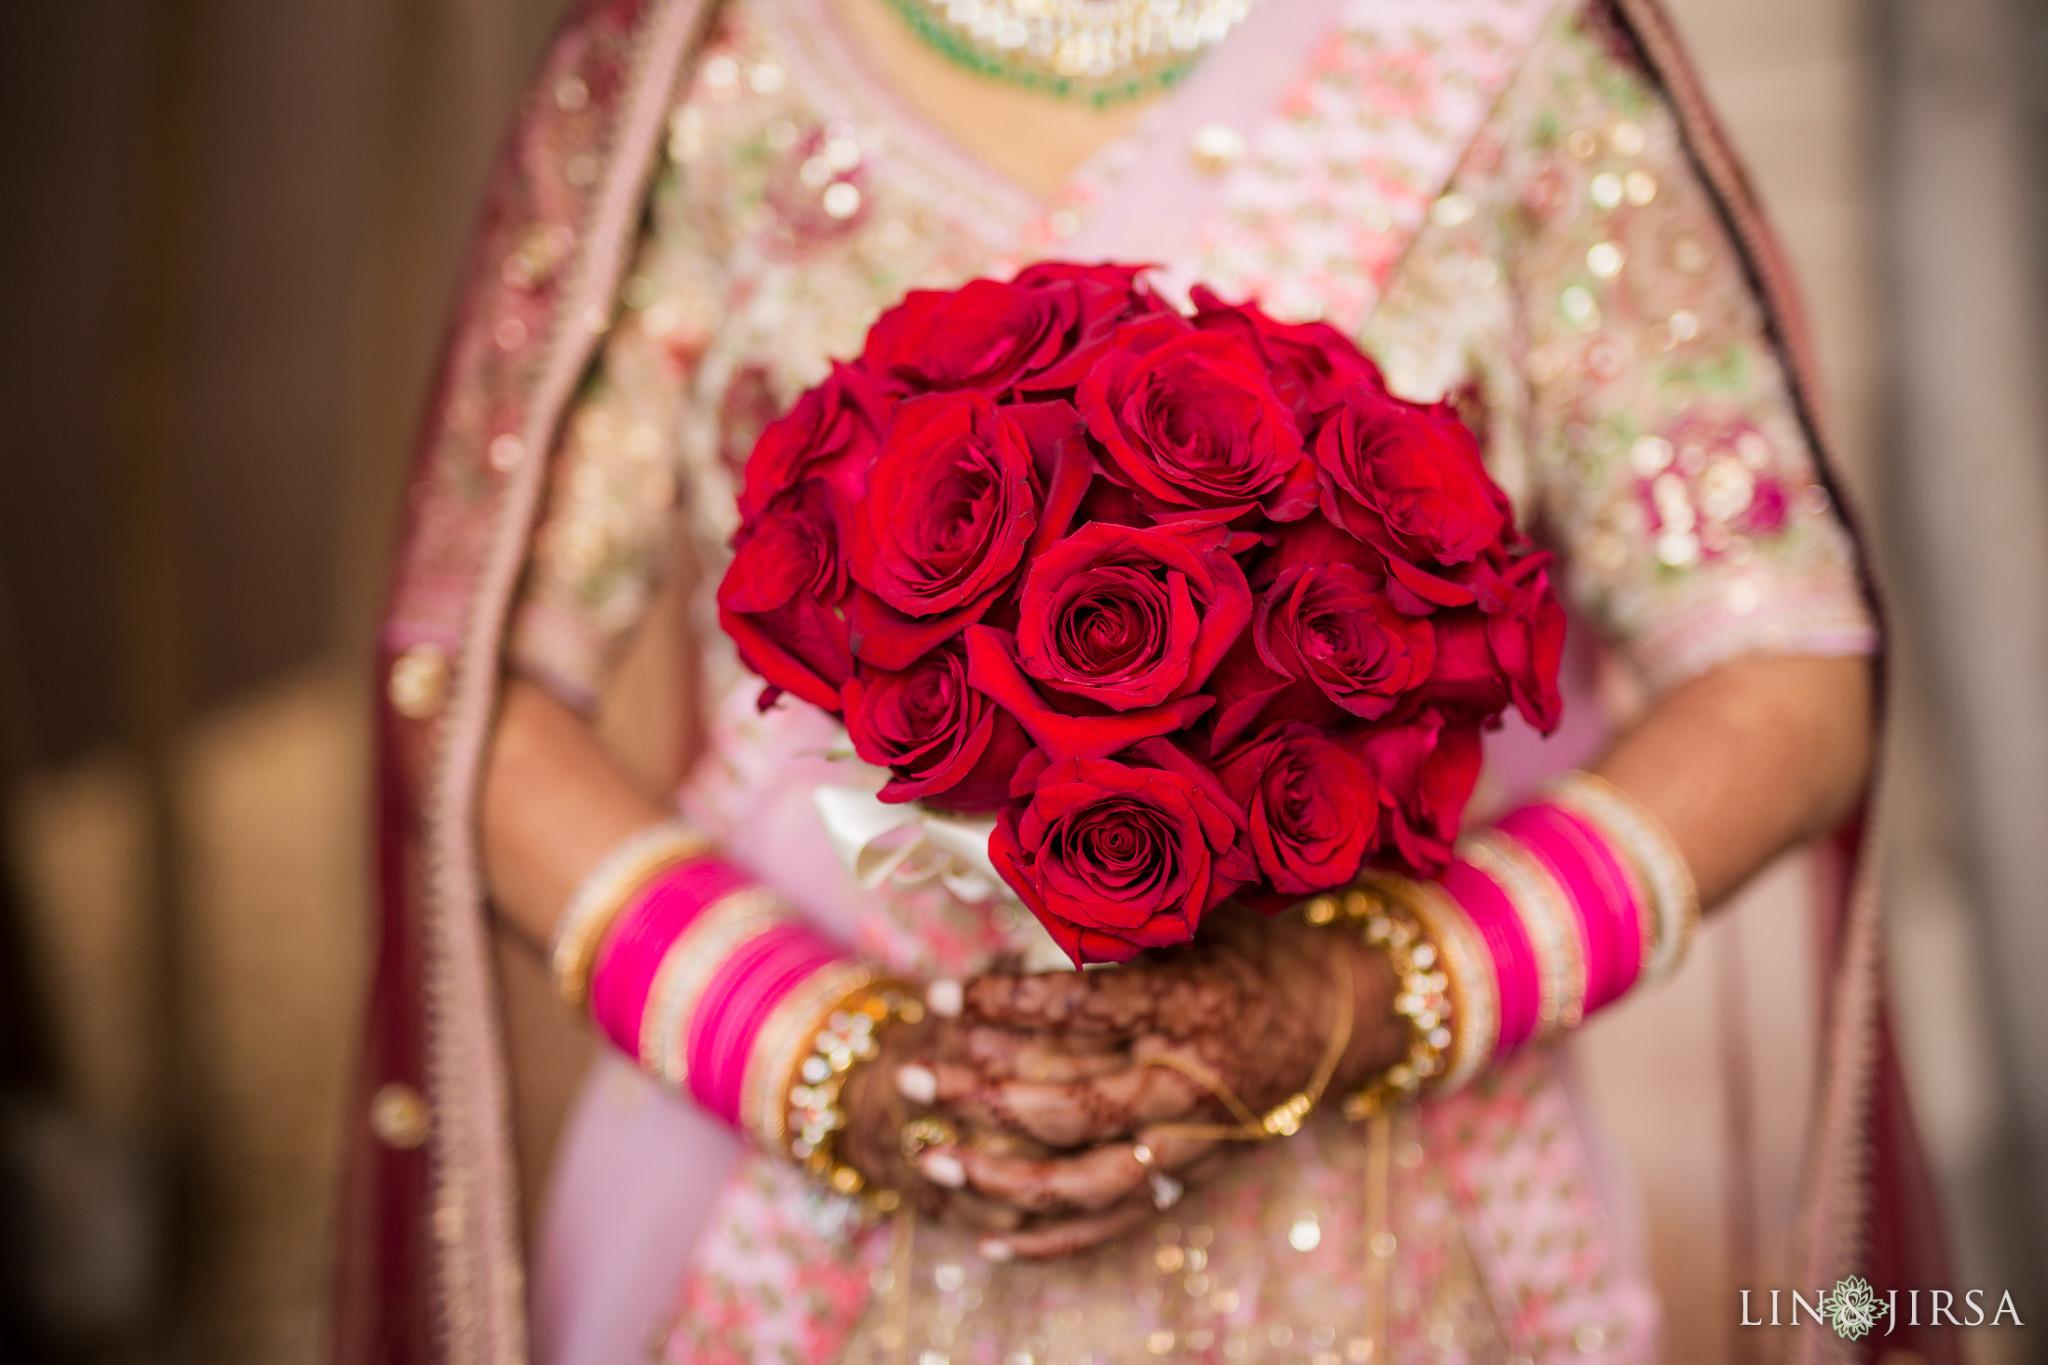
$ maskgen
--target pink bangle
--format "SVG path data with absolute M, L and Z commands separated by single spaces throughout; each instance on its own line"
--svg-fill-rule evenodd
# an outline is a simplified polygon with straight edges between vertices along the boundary
M 1643 952 L 1641 909 L 1626 873 L 1600 833 L 1556 805 L 1541 803 L 1520 808 L 1499 820 L 1496 828 L 1515 839 L 1547 868 L 1562 887 L 1579 918 L 1584 934 L 1587 962 L 1586 1012 L 1590 1012 L 1624 996 L 1639 974 Z
M 838 961 L 840 955 L 817 932 L 795 923 L 783 923 L 768 929 L 748 941 L 723 962 L 707 988 L 693 1022 L 687 1046 L 689 1082 L 692 1093 L 706 1109 L 733 1124 L 740 1122 L 741 1096 L 747 1064 L 763 1026 L 778 1004 L 814 973 Z
M 1477 929 L 1488 950 L 1498 985 L 1499 1017 L 1495 1056 L 1506 1055 L 1534 1035 L 1538 1023 L 1540 986 L 1533 948 L 1520 918 L 1503 887 L 1467 861 L 1458 858 L 1445 869 L 1440 882 Z
M 630 901 L 600 947 L 591 980 L 591 1013 L 605 1035 L 629 1056 L 639 1058 L 642 1023 L 650 987 L 669 947 L 709 905 L 747 884 L 747 876 L 721 860 L 706 858 L 675 865 Z

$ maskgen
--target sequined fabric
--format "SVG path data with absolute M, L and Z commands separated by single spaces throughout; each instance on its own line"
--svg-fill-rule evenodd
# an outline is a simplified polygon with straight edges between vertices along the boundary
M 1744 653 L 1868 653 L 1875 635 L 1855 582 L 1850 542 L 1828 506 L 1757 303 L 1708 195 L 1688 166 L 1673 116 L 1647 82 L 1564 12 L 1540 40 L 1464 155 L 1449 189 L 1424 208 L 1401 203 L 1402 166 L 1351 167 L 1344 124 L 1387 119 L 1388 89 L 1483 80 L 1501 56 L 1482 4 L 1463 24 L 1442 19 L 1423 42 L 1361 22 L 1327 42 L 1271 129 L 1253 130 L 1247 166 L 1178 275 L 1346 325 L 1408 396 L 1459 400 L 1486 435 L 1490 468 L 1566 562 L 1565 587 L 1580 615 L 1661 687 Z M 1045 214 L 882 109 L 861 110 L 859 89 L 825 81 L 825 108 L 800 93 L 789 67 L 818 60 L 817 37 L 791 34 L 785 0 L 736 5 L 676 114 L 637 269 L 566 437 L 511 647 L 516 663 L 584 702 L 645 603 L 681 488 L 713 564 L 730 529 L 732 472 L 761 424 L 855 348 L 871 319 L 910 287 L 955 285 L 1026 240 L 1057 251 L 1056 217 L 1110 192 L 1129 148 L 1110 147 Z M 1409 212 L 1427 216 L 1398 263 L 1379 249 Z
M 1566 5 L 1530 45 L 1500 41 L 1505 0 L 1408 5 L 1359 0 L 1268 123 L 1242 130 L 1217 207 L 1170 273 L 1346 327 L 1409 397 L 1449 396 L 1469 414 L 1523 519 L 1560 553 L 1576 615 L 1658 688 L 1747 653 L 1864 654 L 1875 644 L 1847 539 L 1821 488 L 1759 307 L 1656 90 Z M 1355 1132 L 1325 1121 L 1294 1142 L 1254 1150 L 1146 1235 L 1054 1267 L 988 1266 L 956 1233 L 853 1228 L 841 1207 L 768 1158 L 746 1158 L 714 1211 L 661 1350 L 665 1360 L 1199 1360 L 1648 1360 L 1655 1310 L 1610 1228 L 1554 1058 L 1536 1053 L 1402 1122 L 1391 1177 L 1391 1241 L 1365 1245 L 1363 1149 Z M 760 425 L 857 346 L 871 319 L 913 286 L 950 286 L 1021 252 L 1056 253 L 1061 236 L 1113 194 L 1131 156 L 1190 154 L 1136 142 L 1108 150 L 1051 204 L 1033 204 L 834 67 L 830 36 L 800 22 L 799 0 L 730 3 L 674 114 L 636 265 L 565 435 L 508 647 L 515 665 L 586 705 L 649 598 L 666 537 L 682 526 L 714 573 L 733 522 L 733 475 Z M 820 743 L 800 722 L 751 714 L 752 690 L 699 603 L 699 635 L 719 712 L 712 755 L 684 798 L 708 824 L 795 780 L 795 763 Z M 846 930 L 863 950 L 901 970 L 971 970 L 1004 944 L 1012 926 L 928 887 L 879 893 Z M 1453 148 L 1430 102 L 1458 90 L 1498 91 Z M 1365 1346 L 1367 1266 L 1388 1251 L 1385 1341 Z M 1443 189 L 1419 168 L 1448 153 L 1456 170 Z

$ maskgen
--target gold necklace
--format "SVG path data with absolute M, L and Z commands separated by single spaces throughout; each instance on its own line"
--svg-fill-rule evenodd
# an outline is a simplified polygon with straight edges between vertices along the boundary
M 1099 106 L 1152 93 L 1179 80 L 1247 15 L 1256 0 L 890 0 L 923 40 L 957 63 L 986 75 L 1066 98 L 1085 99 Z

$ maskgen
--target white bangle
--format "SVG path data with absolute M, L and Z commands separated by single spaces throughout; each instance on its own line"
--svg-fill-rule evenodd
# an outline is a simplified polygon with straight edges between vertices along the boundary
M 681 821 L 665 820 L 631 835 L 608 853 L 577 887 L 556 926 L 549 950 L 550 969 L 560 996 L 572 1009 L 581 1009 L 587 1003 L 591 976 L 601 942 L 628 901 L 660 871 L 710 852 L 709 841 Z
M 1652 932 L 1646 944 L 1639 984 L 1661 979 L 1673 972 L 1685 956 L 1700 921 L 1701 910 L 1697 884 L 1677 844 L 1654 815 L 1614 785 L 1591 773 L 1571 772 L 1558 779 L 1546 792 L 1551 800 L 1601 829 L 1633 868 L 1646 895 Z

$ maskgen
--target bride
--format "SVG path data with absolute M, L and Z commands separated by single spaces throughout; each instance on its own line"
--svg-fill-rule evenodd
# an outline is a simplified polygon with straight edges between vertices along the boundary
M 1880 634 L 1862 551 L 1840 503 L 1785 269 L 1653 0 L 588 0 L 550 49 L 494 181 L 410 487 L 408 527 L 382 642 L 380 940 L 344 1202 L 336 1353 L 357 1362 L 1380 1360 L 1653 1360 L 1656 1302 L 1614 1219 L 1585 1119 L 1560 1075 L 1582 1015 L 1678 964 L 1695 922 L 1780 851 L 1857 819 L 1870 793 Z M 1271 918 L 1222 906 L 1194 948 L 1109 972 L 1036 973 L 1035 925 L 973 875 L 975 857 L 870 796 L 880 779 L 813 707 L 758 705 L 713 603 L 753 442 L 909 291 L 1013 274 L 1039 260 L 1142 262 L 1169 299 L 1197 284 L 1356 339 L 1402 396 L 1455 403 L 1526 528 L 1557 553 L 1572 620 L 1564 727 L 1490 736 L 1469 838 L 1438 884 L 1392 881 Z M 1911 1220 L 1912 1141 L 1888 1095 L 1874 903 L 1865 880 L 1829 917 L 1834 971 L 1795 1266 L 1800 1286 L 1882 1271 L 1906 1285 L 1935 1239 Z M 609 1042 L 568 1099 L 558 1025 L 586 1016 Z M 788 1097 L 829 1076 L 843 1123 L 791 1134 Z M 1843 1345 L 1817 1326 L 1789 1342 L 1804 1360 Z M 1887 1342 L 1945 1359 L 1945 1339 Z M 1220 1138 L 1243 1115 L 1264 1142 Z M 1442 743 L 1414 761 L 1460 766 Z

